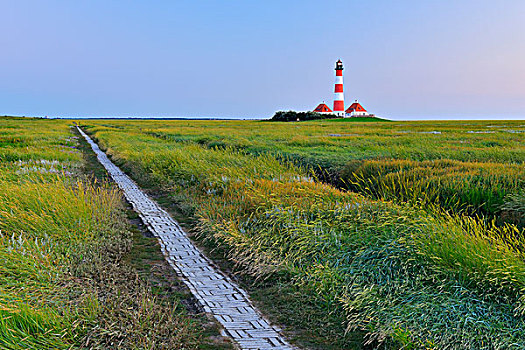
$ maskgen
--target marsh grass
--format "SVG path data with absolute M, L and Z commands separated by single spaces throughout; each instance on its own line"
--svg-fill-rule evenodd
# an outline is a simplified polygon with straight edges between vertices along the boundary
M 450 121 L 369 123 L 343 119 L 335 123 L 331 120 L 294 123 L 277 123 L 265 121 L 137 121 L 115 121 L 111 123 L 98 123 L 97 131 L 102 135 L 106 131 L 112 132 L 113 141 L 130 133 L 146 142 L 156 144 L 155 139 L 161 139 L 170 144 L 180 143 L 200 145 L 211 149 L 218 148 L 240 151 L 253 155 L 269 154 L 280 160 L 290 161 L 299 166 L 313 170 L 320 179 L 338 187 L 347 188 L 377 199 L 395 200 L 401 202 L 419 200 L 440 204 L 445 209 L 470 215 L 483 215 L 504 222 L 515 217 L 502 212 L 503 198 L 519 193 L 525 181 L 525 133 L 518 132 L 524 128 L 522 121 L 485 122 L 477 121 Z M 156 149 L 162 151 L 163 146 Z
M 472 215 L 481 214 L 491 217 L 498 217 L 506 196 L 519 192 L 525 184 L 525 171 L 522 164 L 513 164 L 465 162 L 449 160 L 417 161 L 403 160 L 365 160 L 349 162 L 340 173 L 341 180 L 345 187 L 369 196 L 373 198 L 402 202 L 416 203 L 421 202 L 425 205 L 438 205 L 447 210 L 457 213 Z
M 442 140 L 432 139 L 451 133 L 447 140 L 452 143 L 471 137 L 469 142 L 486 142 L 485 134 L 467 134 L 455 124 L 439 123 L 441 134 L 429 134 L 438 127 L 422 123 L 403 127 L 419 128 L 415 136 L 396 136 L 396 126 L 388 122 L 381 126 L 333 124 L 344 130 L 363 134 L 358 138 L 323 138 L 330 126 L 325 123 L 289 123 L 286 127 L 252 122 L 158 122 L 113 122 L 117 127 L 91 120 L 89 130 L 112 157 L 140 182 L 152 184 L 190 206 L 198 223 L 196 230 L 199 237 L 225 255 L 243 273 L 267 285 L 292 281 L 294 288 L 311 292 L 300 295 L 329 314 L 343 314 L 348 333 L 337 339 L 342 348 L 355 346 L 355 336 L 361 334 L 361 344 L 376 347 L 489 349 L 523 348 L 525 339 L 524 296 L 523 230 L 511 224 L 475 216 L 480 208 L 490 207 L 494 212 L 501 201 L 514 202 L 508 195 L 522 186 L 522 158 L 514 158 L 525 150 L 519 144 L 520 133 L 508 138 L 495 138 L 500 145 L 494 150 L 470 148 L 469 153 L 458 153 L 456 149 L 437 146 Z M 316 180 L 307 167 L 301 168 L 296 164 L 323 163 L 322 167 L 346 164 L 333 152 L 343 152 L 347 158 L 368 156 L 403 154 L 410 159 L 357 162 L 358 167 L 369 164 L 370 174 L 363 171 L 361 192 L 369 197 L 341 190 Z M 221 147 L 209 145 L 220 139 Z M 485 125 L 477 123 L 474 128 L 483 129 Z M 395 150 L 386 146 L 397 142 Z M 418 148 L 408 146 L 418 142 Z M 301 160 L 307 150 L 310 154 Z
M 507 220 L 505 221 L 516 223 L 518 226 L 525 227 L 525 192 L 521 191 L 520 192 L 508 195 L 504 198 L 504 202 L 500 208 L 502 212 L 502 216 Z
M 166 299 L 155 295 L 145 279 L 141 278 L 135 268 L 125 263 L 126 257 L 133 247 L 132 234 L 125 215 L 120 192 L 108 182 L 100 182 L 78 171 L 87 169 L 76 138 L 70 131 L 69 122 L 25 119 L 1 118 L 0 123 L 0 254 L 0 349 L 71 349 L 78 348 L 101 349 L 146 349 L 161 348 L 194 349 L 199 348 L 222 349 L 231 348 L 227 343 L 215 344 L 209 340 L 219 332 L 202 317 L 189 315 L 178 298 Z M 36 171 L 17 171 L 29 165 Z M 52 167 L 60 171 L 46 171 Z
M 86 247 L 95 248 L 94 242 L 103 240 L 113 233 L 112 220 L 117 219 L 115 208 L 119 207 L 120 199 L 115 190 L 96 188 L 56 176 L 53 180 L 44 182 L 39 178 L 20 183 L 2 183 L 0 187 L 0 263 L 0 281 L 5 327 L 0 343 L 7 348 L 19 348 L 12 344 L 25 344 L 24 348 L 69 348 L 77 342 L 80 336 L 75 331 L 74 319 L 70 318 L 72 314 L 76 316 L 76 311 L 69 309 L 68 291 L 64 287 L 72 277 L 71 272 L 72 266 L 82 261 Z

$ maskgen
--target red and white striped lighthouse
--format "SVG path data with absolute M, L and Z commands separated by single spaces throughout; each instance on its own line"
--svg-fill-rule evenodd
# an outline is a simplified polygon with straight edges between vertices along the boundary
M 333 113 L 339 116 L 345 117 L 344 103 L 343 82 L 343 65 L 340 59 L 336 63 L 335 72 L 336 70 L 335 85 L 335 92 L 333 109 Z

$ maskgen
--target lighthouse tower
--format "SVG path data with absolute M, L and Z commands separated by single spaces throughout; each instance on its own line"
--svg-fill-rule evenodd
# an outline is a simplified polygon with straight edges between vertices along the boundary
M 333 113 L 344 118 L 345 114 L 344 105 L 343 82 L 343 65 L 340 59 L 336 63 L 335 72 L 336 70 L 335 85 L 335 93 L 333 109 Z

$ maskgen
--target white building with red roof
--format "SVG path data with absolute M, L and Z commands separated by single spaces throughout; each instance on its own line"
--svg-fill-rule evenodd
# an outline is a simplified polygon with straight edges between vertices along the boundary
M 320 104 L 312 111 L 314 112 L 324 114 L 332 114 L 333 112 L 324 102 Z
M 350 105 L 346 111 L 346 117 L 363 116 L 369 116 L 369 114 L 363 106 L 356 100 L 355 101 L 355 102 Z

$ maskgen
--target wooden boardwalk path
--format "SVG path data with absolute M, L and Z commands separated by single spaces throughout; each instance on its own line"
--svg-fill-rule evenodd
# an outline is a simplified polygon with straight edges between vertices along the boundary
M 149 230 L 158 238 L 164 256 L 202 306 L 206 312 L 211 313 L 224 328 L 226 333 L 238 344 L 241 349 L 277 349 L 288 350 L 294 349 L 279 333 L 278 329 L 270 324 L 251 303 L 246 292 L 242 289 L 226 275 L 216 268 L 214 264 L 196 248 L 175 220 L 154 201 L 141 190 L 138 185 L 109 160 L 106 155 L 90 137 L 77 126 L 78 130 L 91 146 L 99 161 L 106 169 L 112 178 L 122 190 L 126 198 L 131 204 Z

